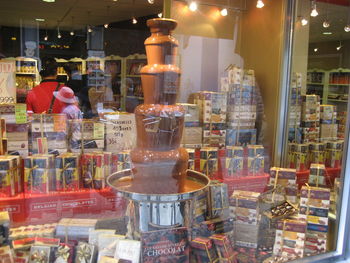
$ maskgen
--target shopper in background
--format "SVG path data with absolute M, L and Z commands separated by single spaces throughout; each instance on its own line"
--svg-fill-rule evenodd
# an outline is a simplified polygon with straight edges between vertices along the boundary
M 77 96 L 79 103 L 81 109 L 84 114 L 85 118 L 87 118 L 91 117 L 92 112 L 91 111 L 91 107 L 88 94 L 87 80 L 87 76 L 80 73 L 76 64 L 69 62 L 64 65 L 64 69 L 68 76 L 68 79 L 66 83 L 66 86 L 70 87 L 73 91 L 76 96 Z
M 82 117 L 82 113 L 77 105 L 78 103 L 73 91 L 71 88 L 64 86 L 59 91 L 55 91 L 54 94 L 57 100 L 58 100 L 64 104 L 64 106 L 62 110 L 62 113 L 66 114 L 68 120 L 69 119 L 81 119 Z
M 42 61 L 42 70 L 40 71 L 40 75 L 42 79 L 41 83 L 28 92 L 26 100 L 27 107 L 27 111 L 33 113 L 60 113 L 63 107 L 63 103 L 55 99 L 53 95 L 53 91 L 58 91 L 62 86 L 57 80 L 57 62 L 52 58 L 44 58 Z

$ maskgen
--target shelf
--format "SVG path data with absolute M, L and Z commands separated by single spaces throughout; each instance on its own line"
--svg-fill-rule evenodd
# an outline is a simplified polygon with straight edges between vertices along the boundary
M 330 83 L 327 85 L 338 86 L 350 86 L 350 84 L 338 84 Z
M 139 75 L 126 75 L 126 77 L 141 77 L 140 73 Z
M 324 83 L 310 82 L 308 82 L 307 85 L 324 85 Z
M 341 102 L 346 103 L 349 101 L 345 100 L 333 99 L 328 98 L 328 101 Z
M 143 100 L 144 98 L 145 97 L 133 96 L 126 96 L 126 98 L 136 99 Z
M 16 74 L 27 75 L 36 75 L 36 73 L 32 73 L 22 72 L 16 72 Z

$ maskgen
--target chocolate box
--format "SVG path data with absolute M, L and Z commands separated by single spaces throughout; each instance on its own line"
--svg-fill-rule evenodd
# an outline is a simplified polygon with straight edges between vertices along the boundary
M 226 145 L 228 145 L 233 146 L 231 145 L 243 146 L 251 144 L 256 144 L 256 139 L 257 133 L 256 129 L 227 129 L 226 141 Z
M 209 219 L 211 219 L 222 216 L 227 215 L 228 215 L 229 202 L 228 199 L 228 192 L 227 185 L 218 181 L 211 181 L 207 191 L 208 191 L 208 200 L 207 205 L 208 203 L 208 215 Z
M 195 262 L 202 263 L 206 262 L 208 263 L 212 263 L 219 262 L 219 259 L 214 245 L 212 240 L 208 238 L 202 237 L 198 237 L 196 238 L 190 242 L 191 248 L 191 252 L 195 259 Z

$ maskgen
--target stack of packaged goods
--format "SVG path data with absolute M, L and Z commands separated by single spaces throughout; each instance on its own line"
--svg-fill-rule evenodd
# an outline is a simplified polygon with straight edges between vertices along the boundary
M 56 186 L 56 190 L 61 192 L 68 191 L 77 191 L 80 187 L 80 173 L 79 166 L 80 157 L 78 154 L 70 153 L 63 153 L 55 158 Z
M 272 167 L 270 170 L 270 180 L 269 185 L 270 183 L 270 189 L 271 187 L 275 189 L 277 186 L 281 186 L 285 189 L 286 200 L 292 203 L 296 204 L 297 202 L 297 196 L 298 192 L 297 183 L 296 170 L 294 169 L 286 168 Z
M 343 146 L 344 142 L 343 140 L 340 140 L 336 141 L 326 142 L 326 150 L 325 163 L 326 167 L 335 168 L 339 168 L 341 167 L 342 159 Z
M 311 164 L 310 167 L 310 172 L 309 177 L 308 184 L 314 186 L 326 186 L 326 172 L 325 165 L 323 164 Z
M 227 101 L 227 97 L 226 93 L 220 92 L 215 92 L 203 91 L 195 94 L 195 102 L 199 107 L 199 116 L 200 120 L 203 130 L 202 142 L 204 146 L 210 146 L 219 147 L 225 146 L 226 134 L 226 117 Z
M 301 190 L 299 217 L 306 221 L 307 226 L 305 242 L 304 251 L 305 256 L 309 256 L 326 252 L 327 246 L 328 220 L 328 216 L 330 205 L 330 189 L 317 187 L 303 186 Z
M 321 105 L 320 108 L 320 141 L 337 140 L 338 133 L 337 114 L 336 110 L 336 106 L 332 105 Z
M 309 151 L 309 145 L 307 144 L 303 144 L 289 143 L 288 148 L 288 158 L 289 168 L 295 168 L 298 172 L 307 170 L 309 166 L 309 159 L 308 155 Z
M 215 179 L 217 175 L 218 171 L 218 148 L 214 147 L 204 147 L 200 149 L 200 172 L 206 175 L 211 179 Z
M 226 145 L 241 145 L 256 144 L 256 134 L 255 123 L 257 115 L 256 96 L 255 78 L 253 70 L 248 70 L 244 72 L 242 69 L 235 67 L 229 71 L 229 89 L 227 93 L 228 98 L 227 105 L 227 130 Z
M 306 235 L 306 228 L 307 226 L 305 221 L 298 220 L 292 219 L 284 219 L 277 222 L 277 226 L 274 246 L 273 251 L 274 256 L 279 257 L 283 257 L 284 261 L 293 260 L 304 256 L 304 250 Z
M 21 165 L 22 159 L 18 156 L 4 155 L 6 156 L 0 156 L 0 197 L 7 197 L 14 196 L 20 193 L 22 193 L 23 189 L 23 182 L 21 174 Z
M 189 155 L 188 165 L 188 169 L 193 170 L 195 170 L 195 149 L 190 148 L 186 148 L 187 151 Z
M 243 169 L 244 167 L 244 148 L 241 146 L 226 146 L 226 151 L 225 156 L 226 156 L 225 160 L 225 164 L 224 179 L 230 179 L 236 177 L 240 177 L 244 175 Z
M 320 126 L 319 128 L 320 122 L 320 99 L 318 95 L 303 95 L 302 98 L 302 121 L 301 125 L 302 129 L 302 139 L 303 143 L 315 142 L 319 142 Z
M 337 137 L 340 139 L 344 139 L 345 137 L 346 126 L 347 116 L 347 112 L 345 111 L 340 111 L 342 112 L 338 112 L 337 115 L 338 130 Z
M 180 104 L 177 105 L 180 105 L 184 107 L 185 111 L 184 126 L 181 143 L 183 147 L 190 148 L 200 148 L 202 143 L 202 127 L 200 126 L 199 117 L 199 108 L 197 104 L 178 103 Z
M 230 216 L 233 217 L 234 223 L 234 235 L 235 243 L 234 248 L 237 253 L 238 251 L 237 257 L 239 262 L 246 263 L 258 262 L 259 252 L 260 246 L 264 244 L 264 240 L 261 240 L 262 236 L 259 232 L 265 227 L 261 224 L 260 203 L 260 193 L 236 190 L 233 193 L 229 200 L 230 208 Z
M 80 152 L 103 151 L 105 145 L 104 140 L 105 142 L 105 128 L 103 123 L 99 121 L 89 120 L 69 120 L 69 148 L 71 152 L 75 152 L 80 153 Z
M 130 151 L 125 150 L 127 151 L 123 151 L 116 153 L 112 153 L 112 158 L 111 163 L 110 172 L 113 173 L 124 170 L 129 169 L 131 169 L 131 166 Z
M 54 155 L 35 154 L 35 155 L 24 158 L 24 194 L 46 194 L 56 190 L 56 182 L 54 160 Z
M 31 148 L 33 153 L 46 153 L 48 152 L 56 155 L 62 153 L 67 152 L 67 140 L 68 132 L 67 123 L 67 119 L 65 114 L 32 114 L 31 133 Z
M 5 120 L 6 128 L 7 150 L 9 154 L 20 155 L 24 157 L 28 156 L 28 148 L 29 150 L 28 141 L 28 126 L 26 108 L 26 104 L 0 104 L 0 114 L 1 118 Z M 2 137 L 2 147 L 4 143 L 3 144 L 4 137 Z M 4 130 L 2 126 L 2 135 Z
M 6 126 L 5 119 L 0 119 L 0 155 L 5 155 L 7 152 L 7 147 L 8 141 L 6 137 Z
M 310 164 L 312 163 L 319 164 L 323 164 L 325 161 L 325 152 L 326 144 L 324 143 L 310 143 L 309 146 L 309 158 Z
M 261 145 L 248 145 L 247 148 L 248 155 L 247 160 L 248 176 L 259 176 L 264 174 L 264 147 Z
M 301 122 L 301 95 L 302 77 L 301 73 L 294 73 L 292 77 L 291 88 L 291 92 L 290 96 L 291 96 L 290 102 L 289 113 L 289 131 L 288 138 L 289 142 L 300 143 L 302 142 L 302 135 L 301 137 L 302 129 L 300 128 Z
M 81 155 L 81 161 L 80 159 L 81 167 L 81 177 L 82 187 L 85 188 L 98 189 L 102 189 L 106 186 L 105 179 L 105 169 L 110 165 L 107 163 L 105 163 L 105 157 L 104 153 L 100 153 L 96 152 L 97 153 L 85 153 Z

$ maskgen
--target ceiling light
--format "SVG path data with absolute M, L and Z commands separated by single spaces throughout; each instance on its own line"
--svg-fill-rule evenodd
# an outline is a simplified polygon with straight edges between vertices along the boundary
M 114 0 L 112 1 L 117 2 L 119 0 Z
M 164 15 L 162 13 L 158 13 L 158 17 L 160 18 Z
M 48 40 L 48 36 L 47 35 L 44 37 L 44 41 L 47 41 Z
M 342 47 L 341 42 L 340 45 L 336 47 L 336 51 L 337 49 L 339 51 Z
M 154 0 L 148 0 L 149 5 L 150 4 L 154 4 Z
M 105 25 L 104 23 L 104 28 L 106 28 L 106 30 L 109 26 L 109 24 L 107 22 Z
M 132 19 L 132 23 L 135 24 L 137 24 L 138 21 L 137 20 L 134 16 Z
M 12 41 L 14 41 L 18 39 L 14 36 L 12 37 L 11 38 Z
M 329 21 L 327 20 L 326 19 L 323 23 L 323 27 L 326 28 L 328 28 L 330 25 Z
M 59 40 L 62 36 L 59 32 L 57 36 L 59 38 Z
M 349 24 L 345 26 L 344 29 L 345 32 L 350 32 L 350 24 Z
M 314 48 L 314 52 L 317 52 L 318 50 L 318 48 Z
M 90 33 L 94 30 L 92 30 L 91 26 L 88 26 L 88 32 Z
M 302 26 L 304 26 L 308 24 L 308 20 L 306 18 L 302 18 L 301 21 Z
M 327 35 L 332 35 L 332 32 L 328 31 L 327 32 L 323 32 L 322 34 Z
M 313 17 L 316 17 L 318 14 L 316 7 L 316 1 L 314 0 L 311 2 L 312 10 L 310 15 Z
M 264 6 L 264 4 L 262 0 L 258 0 L 256 6 L 258 8 L 263 8 Z
M 75 32 L 74 34 L 74 31 L 71 31 L 70 34 L 72 36 L 74 36 Z
M 221 15 L 223 16 L 227 16 L 228 14 L 228 10 L 225 8 L 223 8 L 220 12 Z
M 46 20 L 42 18 L 36 18 L 35 20 L 39 22 L 44 22 Z
M 198 8 L 198 4 L 196 2 L 192 1 L 189 6 L 189 9 L 193 12 L 197 10 Z
M 41 0 L 45 2 L 51 3 L 55 2 L 55 0 Z

